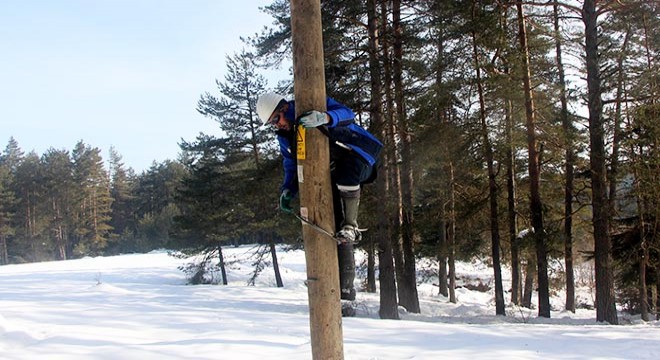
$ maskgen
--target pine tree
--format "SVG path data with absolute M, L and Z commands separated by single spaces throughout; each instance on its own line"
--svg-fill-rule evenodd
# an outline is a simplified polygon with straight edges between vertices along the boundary
M 562 53 L 563 49 L 561 38 L 560 15 L 559 1 L 555 0 L 553 4 L 553 24 L 556 58 L 559 93 L 561 107 L 559 116 L 564 134 L 565 158 L 565 179 L 564 202 L 564 253 L 566 273 L 566 296 L 565 309 L 575 313 L 575 287 L 573 259 L 573 204 L 575 177 L 574 172 L 576 158 L 575 151 L 575 128 L 569 116 L 567 86 Z
M 186 164 L 188 175 L 182 179 L 181 187 L 178 189 L 176 197 L 181 213 L 175 217 L 175 238 L 182 241 L 181 245 L 193 253 L 200 253 L 205 254 L 204 258 L 210 258 L 212 253 L 217 251 L 223 284 L 227 284 L 226 274 L 222 252 L 222 243 L 227 240 L 228 236 L 233 230 L 226 227 L 226 218 L 232 211 L 231 191 L 227 191 L 228 178 L 222 175 L 222 165 L 220 161 L 222 149 L 217 146 L 219 142 L 208 136 L 200 135 L 195 143 L 181 142 L 180 147 L 188 154 L 189 158 Z M 206 264 L 199 264 L 204 268 Z
M 30 152 L 17 164 L 15 172 L 15 192 L 17 201 L 15 218 L 16 224 L 16 240 L 10 250 L 19 259 L 25 261 L 39 261 L 50 258 L 45 254 L 46 250 L 42 245 L 47 226 L 43 213 L 43 198 L 44 188 L 41 179 L 42 173 L 42 169 L 39 157 L 35 152 Z
M 15 168 L 18 164 L 22 155 L 19 150 L 16 141 L 11 137 L 9 143 L 5 151 L 0 156 L 0 264 L 4 265 L 9 263 L 9 242 L 16 232 L 14 221 L 15 216 L 16 196 L 14 189 L 14 184 L 15 180 L 14 175 Z
M 175 199 L 179 187 L 187 171 L 181 162 L 169 160 L 159 163 L 154 162 L 151 167 L 136 178 L 132 204 L 133 212 L 136 221 L 135 240 L 132 244 L 131 251 L 148 251 L 158 248 L 168 247 L 171 240 L 169 235 L 173 226 L 173 218 L 179 214 Z
M 660 173 L 657 169 L 658 157 L 656 151 L 658 139 L 657 122 L 658 117 L 657 80 L 657 65 L 654 60 L 657 56 L 659 40 L 649 30 L 658 26 L 658 18 L 648 15 L 657 13 L 657 4 L 638 3 L 631 6 L 625 6 L 609 14 L 607 24 L 603 29 L 602 37 L 605 49 L 600 58 L 606 71 L 602 77 L 604 93 L 603 98 L 605 119 L 611 121 L 612 150 L 608 174 L 609 188 L 608 198 L 611 218 L 613 256 L 616 266 L 616 291 L 618 302 L 623 304 L 628 311 L 639 314 L 644 321 L 650 320 L 652 312 L 657 312 L 658 298 L 658 243 L 657 239 L 658 205 L 657 187 L 654 183 Z
M 605 133 L 602 110 L 602 95 L 598 43 L 599 43 L 598 18 L 600 12 L 594 0 L 585 0 L 582 9 L 582 18 L 585 28 L 585 50 L 587 77 L 590 145 L 590 168 L 591 174 L 594 240 L 597 320 L 617 324 L 618 320 L 616 312 L 614 293 L 613 265 L 611 250 L 611 239 L 609 231 L 610 213 L 609 215 L 606 188 L 606 166 Z
M 473 56 L 474 66 L 476 73 L 476 83 L 479 101 L 479 112 L 480 130 L 482 138 L 482 149 L 487 167 L 490 209 L 490 216 L 491 248 L 495 279 L 496 314 L 501 315 L 505 315 L 503 292 L 501 275 L 500 254 L 499 256 L 500 247 L 498 198 L 498 189 L 494 164 L 494 153 L 488 129 L 485 98 L 484 81 L 482 78 L 482 67 L 478 41 L 482 41 L 477 34 L 477 18 L 481 21 L 486 20 L 487 13 L 483 13 L 483 9 L 477 7 L 477 4 L 471 3 L 472 22 L 473 21 L 472 27 Z
M 112 248 L 120 252 L 130 250 L 130 243 L 134 240 L 136 229 L 134 210 L 132 206 L 134 202 L 134 198 L 135 176 L 131 168 L 126 169 L 121 156 L 114 148 L 110 148 L 110 169 L 111 187 L 110 191 L 112 199 L 111 212 L 111 219 L 109 223 L 113 230 L 111 237 L 112 243 Z
M 528 170 L 530 186 L 530 210 L 535 242 L 537 260 L 539 316 L 550 318 L 549 288 L 548 277 L 547 243 L 546 232 L 544 227 L 543 204 L 541 198 L 540 187 L 541 169 L 536 120 L 536 111 L 534 99 L 534 93 L 532 89 L 529 48 L 528 49 L 527 27 L 522 4 L 517 3 L 520 50 L 523 66 L 522 70 L 525 100 L 528 160 Z
M 71 254 L 66 251 L 70 246 L 69 241 L 71 221 L 71 216 L 74 210 L 73 196 L 78 190 L 73 178 L 73 164 L 69 152 L 65 150 L 56 150 L 51 148 L 43 155 L 41 160 L 43 165 L 43 181 L 45 190 L 44 197 L 48 208 L 44 210 L 49 220 L 49 226 L 50 242 L 56 259 L 61 260 L 66 260 Z
M 220 127 L 226 135 L 225 139 L 228 152 L 239 152 L 249 151 L 252 155 L 258 169 L 260 165 L 261 158 L 266 151 L 266 147 L 270 139 L 268 131 L 264 128 L 256 113 L 256 101 L 258 96 L 265 91 L 266 81 L 264 77 L 257 73 L 257 67 L 254 62 L 254 55 L 245 51 L 226 57 L 227 72 L 224 77 L 225 81 L 216 81 L 221 97 L 217 98 L 208 92 L 202 95 L 198 103 L 197 109 L 200 113 L 217 121 Z
M 378 223 L 376 236 L 378 249 L 380 292 L 380 300 L 379 317 L 386 319 L 398 319 L 397 292 L 395 279 L 392 246 L 388 229 L 388 216 L 386 207 L 378 206 Z M 368 37 L 369 69 L 371 81 L 371 93 L 369 115 L 374 129 L 379 129 L 378 133 L 383 134 L 384 125 L 382 93 L 383 89 L 380 68 L 378 24 L 378 11 L 375 0 L 367 0 Z M 385 177 L 379 176 L 376 184 L 378 193 L 382 194 L 386 193 L 388 185 Z M 383 168 L 377 170 L 382 173 Z
M 89 146 L 80 141 L 76 145 L 72 151 L 73 171 L 73 178 L 79 189 L 74 198 L 74 226 L 72 230 L 73 235 L 70 250 L 72 255 L 77 256 L 100 254 L 105 249 L 111 228 L 109 224 L 112 199 L 110 193 L 109 178 L 100 153 L 100 149 Z
M 189 181 L 201 181 L 205 183 L 210 192 L 220 194 L 228 209 L 217 209 L 215 223 L 223 225 L 223 234 L 215 234 L 210 229 L 205 236 L 214 239 L 221 255 L 220 243 L 230 241 L 236 242 L 241 238 L 250 238 L 260 241 L 268 241 L 273 248 L 275 225 L 272 219 L 274 214 L 262 211 L 275 201 L 273 187 L 275 170 L 273 165 L 277 163 L 274 156 L 273 138 L 270 129 L 264 128 L 255 111 L 257 97 L 266 90 L 266 80 L 258 71 L 254 55 L 246 50 L 227 57 L 228 69 L 223 81 L 216 81 L 220 95 L 218 98 L 208 93 L 203 94 L 198 104 L 198 111 L 219 123 L 226 136 L 218 139 L 201 135 L 194 144 L 182 144 L 182 148 L 189 153 L 196 154 L 188 166 L 190 171 Z M 276 253 L 272 250 L 273 264 L 277 264 Z M 187 192 L 195 192 L 189 185 Z

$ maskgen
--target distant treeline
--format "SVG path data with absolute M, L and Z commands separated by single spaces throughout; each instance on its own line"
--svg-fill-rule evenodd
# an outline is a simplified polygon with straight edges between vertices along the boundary
M 81 142 L 77 143 L 72 151 L 51 148 L 41 155 L 31 152 L 26 155 L 11 137 L 0 159 L 0 260 L 3 264 L 71 258 L 92 255 L 102 255 L 149 250 L 160 247 L 166 247 L 170 241 L 168 225 L 176 211 L 173 201 L 176 185 L 181 179 L 185 171 L 183 165 L 175 161 L 166 161 L 161 164 L 153 164 L 151 168 L 138 175 L 124 165 L 119 154 L 111 150 L 108 169 L 99 149 Z
M 52 148 L 40 155 L 33 152 L 25 154 L 14 139 L 10 138 L 5 150 L 0 155 L 0 264 L 69 259 L 81 257 L 148 251 L 159 248 L 178 249 L 192 249 L 220 242 L 235 244 L 263 241 L 264 235 L 260 233 L 254 217 L 266 217 L 275 225 L 279 170 L 275 169 L 268 177 L 269 189 L 253 179 L 240 178 L 241 174 L 252 177 L 243 171 L 223 171 L 217 158 L 213 157 L 213 166 L 218 165 L 203 178 L 192 175 L 204 170 L 205 158 L 198 159 L 196 154 L 209 153 L 208 149 L 189 149 L 182 152 L 181 159 L 154 163 L 150 168 L 138 174 L 123 164 L 121 156 L 112 148 L 107 162 L 103 159 L 100 149 L 81 142 L 77 143 L 72 151 Z M 269 166 L 277 168 L 279 162 L 270 159 Z M 269 239 L 282 239 L 279 235 L 268 233 Z M 259 204 L 248 211 L 245 204 Z M 225 160 L 224 167 L 231 160 Z

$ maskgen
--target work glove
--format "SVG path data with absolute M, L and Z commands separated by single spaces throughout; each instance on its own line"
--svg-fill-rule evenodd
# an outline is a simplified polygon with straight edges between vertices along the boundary
M 286 189 L 284 190 L 283 190 L 280 196 L 279 202 L 279 206 L 281 210 L 287 213 L 293 213 L 293 209 L 291 206 L 291 202 L 293 198 L 293 195 L 290 190 Z
M 314 128 L 322 125 L 326 125 L 328 122 L 328 118 L 326 112 L 321 112 L 314 110 L 303 113 L 299 120 L 299 122 L 303 127 L 308 128 Z

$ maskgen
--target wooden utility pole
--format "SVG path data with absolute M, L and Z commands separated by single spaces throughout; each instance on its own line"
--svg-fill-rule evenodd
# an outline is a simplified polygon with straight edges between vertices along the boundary
M 311 341 L 313 359 L 343 359 L 343 339 L 337 251 L 337 245 L 334 239 L 303 222 L 303 234 L 306 262 Z M 294 77 L 294 93 L 296 104 L 296 117 L 309 110 L 326 111 L 326 101 L 320 0 L 291 0 L 291 19 Z M 298 130 L 297 154 L 298 160 L 298 177 L 300 188 L 301 215 L 313 223 L 333 234 L 335 228 L 329 164 L 329 146 L 327 137 L 316 129 L 304 130 L 301 126 Z

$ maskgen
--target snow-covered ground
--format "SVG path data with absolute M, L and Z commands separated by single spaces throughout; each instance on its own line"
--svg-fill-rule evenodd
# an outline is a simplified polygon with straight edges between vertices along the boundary
M 18 265 L 0 266 L 0 359 L 260 359 L 311 359 L 304 257 L 303 251 L 277 251 L 285 287 L 276 289 L 272 269 L 266 269 L 258 278 L 255 286 L 245 286 L 251 272 L 249 247 L 226 248 L 225 255 L 231 263 L 228 269 L 229 286 L 208 285 L 190 286 L 177 267 L 186 261 L 161 252 Z M 506 317 L 496 316 L 491 293 L 484 293 L 457 288 L 458 304 L 449 303 L 430 282 L 419 286 L 422 314 L 406 314 L 402 309 L 400 321 L 378 319 L 378 295 L 358 292 L 356 317 L 343 319 L 344 352 L 347 359 L 660 359 L 660 322 L 644 323 L 635 318 L 622 318 L 623 325 L 615 326 L 596 324 L 594 310 L 580 310 L 575 314 L 560 311 L 552 312 L 552 319 L 538 319 L 535 312 L 508 306 Z M 461 263 L 457 268 L 458 277 L 489 283 L 493 271 L 476 261 L 474 264 Z M 562 298 L 553 298 L 553 307 L 561 309 Z

